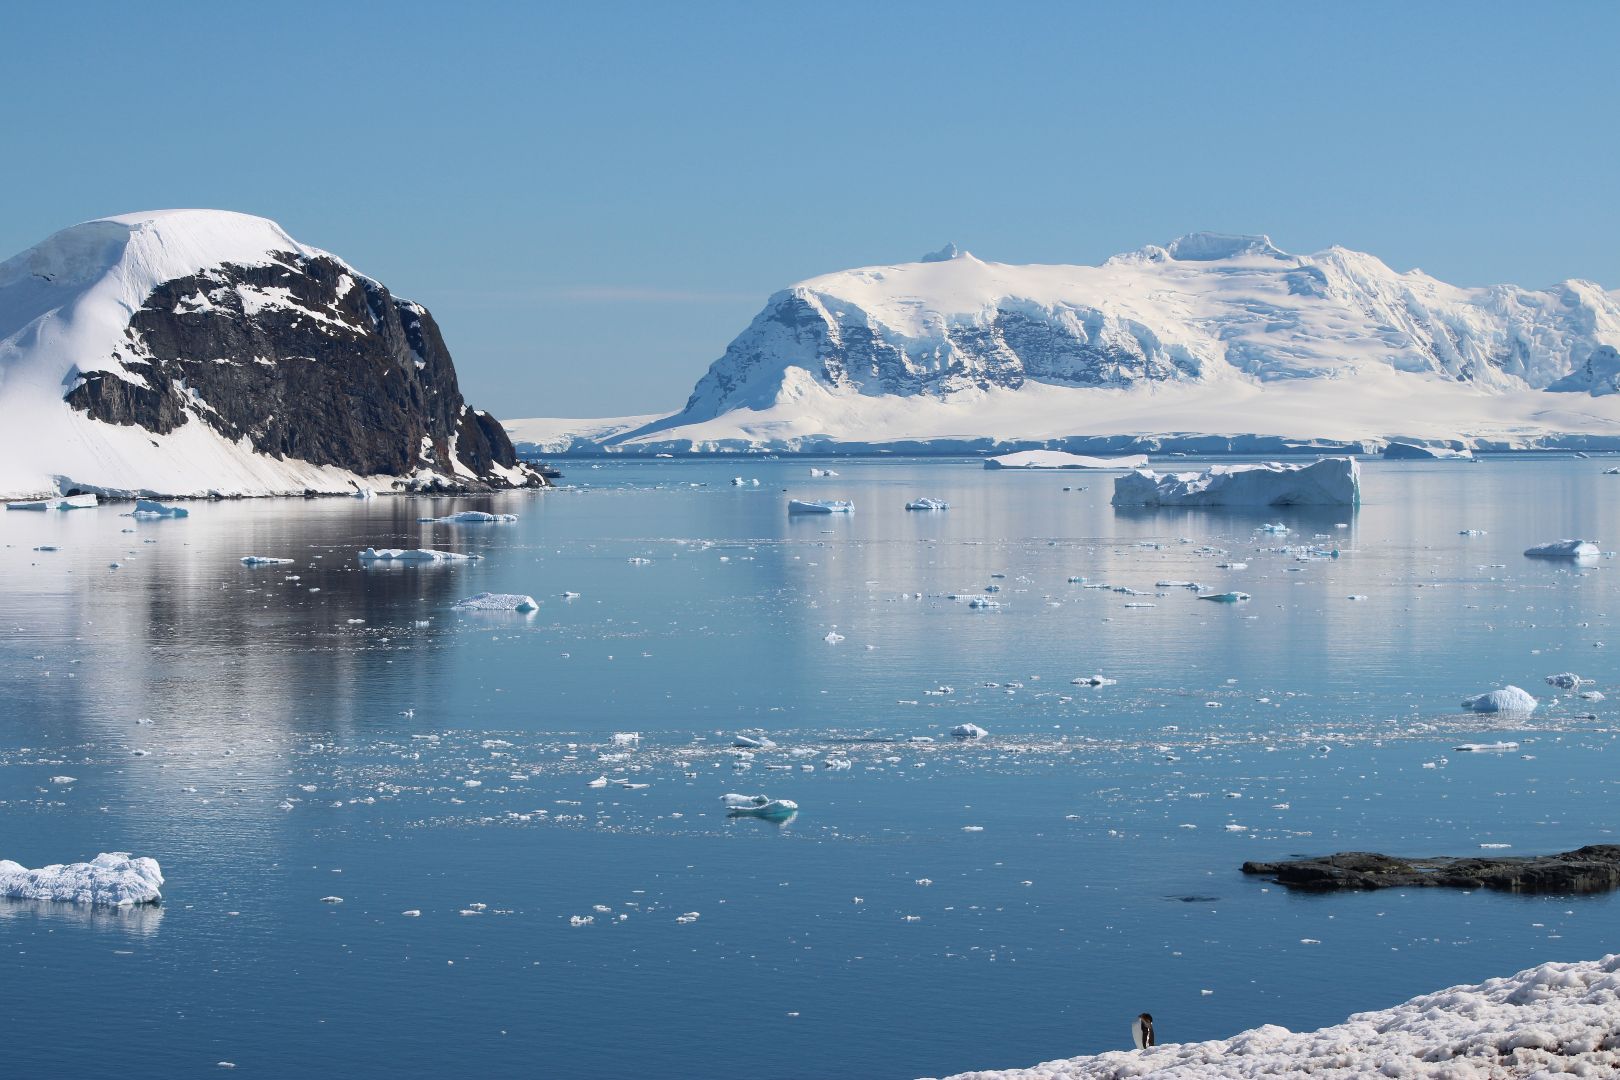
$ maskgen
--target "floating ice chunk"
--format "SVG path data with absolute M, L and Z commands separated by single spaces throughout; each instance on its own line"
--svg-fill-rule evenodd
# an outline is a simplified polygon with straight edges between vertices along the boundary
M 403 917 L 414 918 L 418 918 L 422 915 L 420 909 L 411 909 L 400 912 Z
M 157 902 L 161 900 L 160 888 L 164 880 L 159 864 L 152 858 L 133 858 L 127 853 L 101 853 L 88 863 L 54 864 L 37 869 L 28 869 L 13 861 L 0 860 L 0 898 L 82 903 L 99 905 L 124 906 Z
M 1547 676 L 1545 680 L 1547 684 L 1564 689 L 1578 690 L 1582 684 L 1588 681 L 1571 672 L 1565 672 Z
M 722 803 L 732 815 L 755 816 L 765 818 L 785 818 L 796 814 L 799 809 L 797 802 L 785 799 L 772 799 L 762 794 L 751 796 L 736 794 L 722 795 Z
M 1223 603 L 1234 603 L 1248 601 L 1251 597 L 1249 593 L 1238 591 L 1211 594 L 1205 594 L 1198 597 L 1199 599 Z
M 251 555 L 240 558 L 243 565 L 250 566 L 289 565 L 295 560 L 287 558 L 282 558 Z
M 984 467 L 989 469 L 1131 469 L 1143 467 L 1149 463 L 1146 455 L 1134 455 L 1109 458 L 1086 456 L 1051 450 L 1030 450 L 996 456 L 985 460 Z
M 91 493 L 41 500 L 9 502 L 5 504 L 7 510 L 29 511 L 64 511 L 85 508 L 94 508 L 99 504 L 96 494 Z
M 1605 696 L 1602 692 L 1593 690 L 1579 692 L 1579 697 L 1584 700 L 1590 702 L 1600 702 L 1605 700 Z
M 1519 687 L 1509 685 L 1502 688 L 1468 698 L 1462 701 L 1462 708 L 1474 712 L 1491 713 L 1526 714 L 1534 711 L 1538 703 L 1534 697 Z
M 839 633 L 835 630 L 831 630 L 822 638 L 826 643 L 835 644 L 845 640 L 845 636 Z
M 733 747 L 755 749 L 770 749 L 777 745 L 765 736 L 756 737 L 740 734 L 734 736 Z
M 533 597 L 526 594 L 509 594 L 484 592 L 460 601 L 453 605 L 456 610 L 512 611 L 527 613 L 537 611 L 539 604 Z
M 582 916 L 576 915 L 570 917 L 570 925 L 574 927 L 583 927 L 594 923 L 594 916 Z
M 189 516 L 189 512 L 186 508 L 168 506 L 154 500 L 137 499 L 135 511 L 130 515 L 139 518 L 157 519 L 162 518 L 184 518 Z
M 1108 686 L 1117 684 L 1117 680 L 1097 675 L 1093 675 L 1074 678 L 1071 682 L 1074 685 L 1097 687 Z
M 700 913 L 695 911 L 685 913 L 676 917 L 677 924 L 689 924 L 697 921 L 700 917 Z
M 979 739 L 988 736 L 987 730 L 973 723 L 963 723 L 952 728 L 950 734 L 954 737 L 961 739 Z
M 975 596 L 968 599 L 968 607 L 974 609 L 994 610 L 1001 607 L 999 601 L 983 596 Z
M 1397 441 L 1388 443 L 1381 454 L 1386 460 L 1473 460 L 1473 452 L 1468 449 L 1456 449 L 1445 447 L 1430 446 L 1414 443 Z
M 1490 743 L 1466 743 L 1455 746 L 1453 750 L 1464 752 L 1505 752 L 1516 751 L 1519 747 L 1518 742 L 1508 741 L 1501 741 Z
M 471 561 L 482 557 L 476 554 L 466 554 L 434 549 L 384 549 L 368 548 L 358 554 L 361 563 L 386 562 L 415 563 L 433 563 Z
M 1555 558 L 1585 558 L 1598 556 L 1601 552 L 1597 543 L 1580 539 L 1565 539 L 1532 546 L 1524 551 L 1524 555 L 1528 557 Z
M 350 493 L 353 498 L 365 500 L 374 499 L 377 493 L 373 490 L 368 488 L 358 488 Z
M 1264 523 L 1258 527 L 1258 531 L 1269 534 L 1284 535 L 1288 534 L 1291 530 L 1285 524 L 1279 523 Z
M 1248 568 L 1248 564 L 1243 562 L 1226 562 L 1217 564 L 1217 568 L 1231 570 L 1244 570 Z
M 614 746 L 638 746 L 642 735 L 638 732 L 619 732 L 612 735 L 611 741 Z
M 50 777 L 50 783 L 58 785 L 69 785 L 77 782 L 77 778 L 70 776 L 60 775 Z
M 1067 582 L 1071 584 L 1083 584 L 1087 581 L 1084 575 L 1072 575 L 1068 577 Z
M 1353 457 L 1329 457 L 1310 464 L 1269 463 L 1215 466 L 1200 473 L 1159 474 L 1147 469 L 1137 470 L 1115 479 L 1113 506 L 1240 506 L 1359 505 L 1359 465 Z
M 507 523 L 518 521 L 517 514 L 499 514 L 469 510 L 437 518 L 429 517 L 417 519 L 421 523 L 466 524 Z
M 1183 588 L 1193 590 L 1201 590 L 1204 586 L 1197 582 L 1188 580 L 1162 580 L 1155 583 L 1155 588 Z
M 789 501 L 788 508 L 790 514 L 823 514 L 852 513 L 855 508 L 852 502 L 845 500 L 800 500 L 794 499 Z
M 812 477 L 836 477 L 841 474 L 830 468 L 825 469 L 813 467 L 808 471 Z
M 1369 598 L 1364 594 L 1350 594 L 1345 598 L 1352 601 L 1363 601 Z
M 344 898 L 333 895 L 321 898 L 321 902 L 331 904 L 340 904 L 344 902 Z
M 588 782 L 587 786 L 591 788 L 605 788 L 609 782 L 605 775 L 599 775 L 598 777 Z
M 1477 537 L 1487 535 L 1486 530 L 1472 529 L 1464 529 L 1459 531 L 1459 535 L 1469 537 Z
M 949 510 L 950 506 L 949 502 L 929 497 L 925 497 L 906 503 L 904 508 L 909 511 Z

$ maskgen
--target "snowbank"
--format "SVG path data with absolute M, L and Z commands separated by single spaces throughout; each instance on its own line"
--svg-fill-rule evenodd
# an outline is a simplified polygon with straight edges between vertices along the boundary
M 160 888 L 164 881 L 159 864 L 152 858 L 132 858 L 128 853 L 101 853 L 88 863 L 55 864 L 36 869 L 29 869 L 9 860 L 0 860 L 0 898 L 52 901 L 119 906 L 154 903 L 161 900 Z
M 1087 456 L 1052 450 L 1031 450 L 1006 454 L 986 459 L 983 466 L 987 469 L 1132 469 L 1144 467 L 1149 463 L 1146 455 L 1134 455 L 1112 458 Z
M 1355 506 L 1359 504 L 1359 465 L 1352 457 L 1331 457 L 1309 464 L 1283 464 L 1275 462 L 1213 467 L 1201 473 L 1160 474 L 1150 470 L 1138 470 L 1116 478 L 1112 504 L 1117 507 L 1142 506 Z
M 1341 1078 L 1376 1076 L 1406 1080 L 1507 1080 L 1557 1076 L 1615 1076 L 1620 1072 L 1620 954 L 1599 961 L 1551 963 L 1476 985 L 1461 985 L 1418 997 L 1388 1010 L 1355 1014 L 1343 1023 L 1300 1034 L 1270 1024 L 1224 1039 L 1052 1061 L 1026 1069 L 961 1073 L 949 1080 L 1116 1080 L 1151 1076 L 1160 1080 L 1207 1080 L 1298 1077 Z M 1126 1037 L 1128 1017 L 1119 1017 L 1121 1041 Z

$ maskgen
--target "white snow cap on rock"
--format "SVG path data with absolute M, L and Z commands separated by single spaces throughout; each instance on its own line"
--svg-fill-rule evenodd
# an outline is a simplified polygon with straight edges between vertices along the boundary
M 1620 1075 L 1620 1041 L 1612 1035 L 1620 1026 L 1620 954 L 1596 961 L 1551 963 L 1476 985 L 1461 985 L 1418 997 L 1390 1009 L 1356 1014 L 1340 1024 L 1301 1034 L 1270 1024 L 1223 1039 L 1051 1061 L 1031 1068 L 961 1073 L 948 1080 L 1122 1080 L 1139 1077 L 1157 1080 L 1235 1080 L 1381 1077 L 1396 1080 L 1526 1080 L 1556 1077 L 1607 1077 Z
M 1537 700 L 1526 691 L 1516 686 L 1509 685 L 1502 688 L 1464 699 L 1461 704 L 1464 709 L 1475 712 L 1487 713 L 1527 714 L 1535 710 L 1538 704 Z
M 127 853 L 101 853 L 88 863 L 54 864 L 37 869 L 28 869 L 13 861 L 0 860 L 0 896 L 12 899 L 51 901 L 117 906 L 160 902 L 163 877 L 158 861 L 147 857 L 133 858 Z
M 1202 472 L 1160 474 L 1150 470 L 1137 470 L 1116 478 L 1112 504 L 1117 507 L 1144 506 L 1355 506 L 1359 504 L 1359 466 L 1355 458 L 1331 456 L 1309 464 L 1268 463 L 1214 466 Z

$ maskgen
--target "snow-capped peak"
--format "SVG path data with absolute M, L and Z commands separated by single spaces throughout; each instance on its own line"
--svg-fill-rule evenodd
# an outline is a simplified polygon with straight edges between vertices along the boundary
M 939 250 L 923 255 L 919 261 L 924 263 L 945 262 L 971 256 L 966 250 L 959 249 L 954 242 L 949 242 Z
M 1171 258 L 1185 262 L 1209 262 L 1254 255 L 1286 258 L 1286 253 L 1275 246 L 1266 234 L 1247 235 L 1206 232 L 1191 232 L 1171 241 L 1165 249 Z

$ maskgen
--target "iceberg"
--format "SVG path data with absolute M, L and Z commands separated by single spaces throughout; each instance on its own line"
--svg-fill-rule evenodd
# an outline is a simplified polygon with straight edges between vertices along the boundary
M 441 517 L 423 517 L 417 519 L 419 523 L 455 524 L 500 523 L 516 522 L 519 518 L 513 514 L 498 514 L 469 510 Z
M 1468 449 L 1456 449 L 1396 441 L 1388 443 L 1381 454 L 1387 460 L 1473 460 L 1473 452 Z
M 526 594 L 509 594 L 485 592 L 461 600 L 452 606 L 457 610 L 532 612 L 538 610 L 538 603 L 533 597 Z
M 840 475 L 837 471 L 829 468 L 825 469 L 813 467 L 809 471 L 811 477 L 821 478 L 830 477 L 836 477 Z
M 126 852 L 101 853 L 88 863 L 55 864 L 36 869 L 28 869 L 13 861 L 0 860 L 0 896 L 12 899 L 52 901 L 114 906 L 159 903 L 164 879 L 157 861 L 149 857 L 133 858 Z
M 1133 455 L 1111 458 L 1088 456 L 1052 450 L 1030 450 L 1001 455 L 985 459 L 984 468 L 991 469 L 1133 469 L 1145 467 L 1149 463 L 1146 455 Z
M 281 558 L 250 555 L 241 558 L 240 562 L 244 565 L 249 566 L 282 565 L 290 565 L 295 561 L 288 558 Z
M 1216 466 L 1202 472 L 1160 474 L 1144 468 L 1116 478 L 1112 505 L 1119 507 L 1148 506 L 1238 506 L 1243 507 L 1359 505 L 1359 464 L 1351 457 L 1329 457 L 1310 464 L 1269 463 Z
M 1417 997 L 1388 1009 L 1355 1014 L 1340 1024 L 1302 1033 L 1271 1024 L 1212 1041 L 1165 1044 L 1141 1050 L 1123 1050 L 1047 1062 L 1025 1069 L 994 1070 L 957 1074 L 947 1080 L 1122 1080 L 1126 1077 L 1157 1077 L 1166 1080 L 1249 1080 L 1253 1078 L 1384 1077 L 1399 1080 L 1526 1080 L 1532 1077 L 1614 1076 L 1620 1069 L 1620 1045 L 1606 1035 L 1620 1024 L 1620 954 L 1602 960 L 1546 964 L 1474 985 L 1458 985 Z M 1121 1015 L 1117 1026 L 1121 1043 L 1127 1041 L 1128 1016 Z
M 1251 600 L 1250 594 L 1238 591 L 1199 595 L 1198 599 L 1224 603 L 1235 603 Z
M 1518 750 L 1519 744 L 1513 741 L 1499 741 L 1491 743 L 1471 743 L 1459 744 L 1452 749 L 1457 752 L 1505 752 Z
M 753 816 L 778 819 L 791 817 L 798 812 L 798 804 L 792 800 L 782 799 L 772 799 L 762 794 L 750 796 L 738 794 L 726 794 L 720 798 L 731 816 Z
M 384 549 L 368 548 L 358 554 L 361 563 L 388 562 L 411 563 L 432 563 L 472 561 L 482 557 L 476 554 L 465 554 L 433 549 Z
M 1502 688 L 1467 698 L 1461 702 L 1461 707 L 1469 711 L 1484 713 L 1527 714 L 1534 711 L 1538 704 L 1537 700 L 1527 692 L 1517 686 L 1509 685 Z
M 1594 542 L 1578 539 L 1564 539 L 1532 546 L 1524 551 L 1524 555 L 1528 557 L 1553 558 L 1583 558 L 1596 557 L 1601 553 L 1598 545 Z
M 189 511 L 185 508 L 169 506 L 155 500 L 137 499 L 136 507 L 131 516 L 138 518 L 183 518 L 189 516 Z
M 852 502 L 844 500 L 830 500 L 822 501 L 800 500 L 790 500 L 788 508 L 790 514 L 821 514 L 852 513 L 855 508 Z
M 1572 672 L 1564 672 L 1545 677 L 1545 683 L 1563 689 L 1578 690 L 1583 683 L 1590 681 L 1584 679 Z
M 954 737 L 961 739 L 979 739 L 988 736 L 987 730 L 972 723 L 963 723 L 952 728 L 950 734 Z
M 932 498 L 925 497 L 906 503 L 905 510 L 912 511 L 947 510 L 951 506 L 948 502 Z
M 777 745 L 770 739 L 764 736 L 756 737 L 741 734 L 737 734 L 733 741 L 733 746 L 737 748 L 754 749 L 771 749 Z
M 41 500 L 14 502 L 6 503 L 6 510 L 43 511 L 55 510 L 64 511 L 85 508 L 95 508 L 98 504 L 98 498 L 93 492 L 71 496 Z

